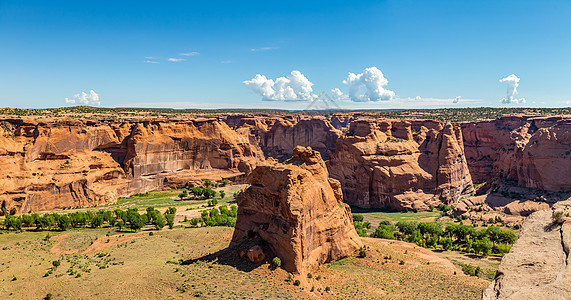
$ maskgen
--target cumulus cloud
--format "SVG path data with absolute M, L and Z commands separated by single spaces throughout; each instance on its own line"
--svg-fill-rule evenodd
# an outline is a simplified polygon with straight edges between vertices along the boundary
M 100 105 L 100 101 L 99 96 L 95 91 L 91 90 L 90 89 L 89 93 L 82 92 L 74 95 L 71 99 L 66 97 L 64 101 L 68 104 L 74 104 L 79 103 L 77 104 L 91 105 L 95 105 L 99 106 Z
M 452 103 L 458 103 L 461 98 L 461 96 L 459 96 L 455 97 L 452 101 Z
M 342 100 L 347 98 L 348 96 L 343 93 L 339 88 L 333 88 L 335 89 L 331 89 L 332 96 L 331 98 L 336 101 L 338 100 Z
M 173 62 L 181 62 L 186 60 L 187 59 L 179 58 L 168 58 L 168 61 Z
M 185 56 L 197 56 L 201 54 L 198 52 L 188 52 L 186 53 L 181 53 L 178 55 Z
M 246 86 L 262 96 L 262 100 L 269 101 L 278 101 L 311 100 L 315 99 L 316 95 L 312 94 L 313 90 L 311 86 L 315 85 L 307 79 L 302 73 L 294 69 L 288 77 L 280 77 L 274 80 L 266 78 L 266 76 L 258 74 L 252 79 L 243 82 Z
M 526 102 L 525 98 L 515 98 L 515 96 L 518 92 L 517 93 L 517 88 L 519 85 L 520 78 L 519 78 L 514 74 L 512 74 L 507 77 L 503 78 L 498 81 L 501 83 L 506 83 L 507 85 L 507 96 L 499 102 L 507 104 L 512 103 L 524 103 Z
M 381 101 L 392 100 L 395 96 L 395 92 L 384 88 L 388 83 L 388 81 L 380 70 L 375 67 L 365 68 L 364 73 L 356 74 L 349 72 L 348 78 L 342 82 L 349 86 L 349 98 L 353 101 L 358 102 Z M 361 95 L 360 91 L 363 87 L 366 89 L 365 93 Z

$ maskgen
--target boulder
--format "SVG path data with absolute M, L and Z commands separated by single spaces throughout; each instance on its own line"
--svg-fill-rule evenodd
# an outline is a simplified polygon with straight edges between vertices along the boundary
M 319 153 L 310 148 L 296 147 L 293 151 L 293 157 L 283 164 L 275 162 L 256 167 L 249 177 L 250 187 L 240 194 L 238 201 L 238 213 L 236 225 L 232 240 L 232 245 L 238 245 L 252 238 L 262 240 L 274 254 L 282 260 L 282 265 L 287 271 L 295 273 L 305 273 L 308 268 L 349 256 L 362 245 L 353 225 L 349 206 L 343 203 L 339 182 L 328 177 L 327 169 Z
M 256 264 L 260 263 L 265 259 L 265 255 L 262 248 L 258 245 L 255 245 L 247 251 L 247 254 L 246 254 L 248 258 L 251 262 Z

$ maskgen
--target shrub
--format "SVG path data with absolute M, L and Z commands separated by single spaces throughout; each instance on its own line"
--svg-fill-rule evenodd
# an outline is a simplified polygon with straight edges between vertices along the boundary
M 365 258 L 367 254 L 365 249 L 366 248 L 362 247 L 359 249 L 359 253 L 358 257 L 363 258 Z
M 272 260 L 272 265 L 277 268 L 281 267 L 281 259 L 278 257 L 274 257 Z
M 226 191 L 219 191 L 220 198 L 223 199 L 224 199 L 225 195 L 226 195 L 225 192 Z
M 356 222 L 363 222 L 364 218 L 363 215 L 357 214 L 353 214 L 353 221 Z
M 552 214 L 552 223 L 556 225 L 561 225 L 564 221 L 563 217 L 563 213 L 560 211 L 554 211 Z
M 56 261 L 52 261 L 52 265 L 57 268 L 58 267 L 61 265 L 61 261 L 59 260 L 54 260 Z
M 300 285 L 300 281 L 298 280 L 296 280 L 292 283 L 296 286 L 299 286 Z

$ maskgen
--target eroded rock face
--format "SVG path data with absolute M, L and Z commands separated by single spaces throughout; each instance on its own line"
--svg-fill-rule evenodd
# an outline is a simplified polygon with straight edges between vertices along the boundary
M 237 174 L 249 173 L 264 156 L 259 149 L 251 145 L 245 137 L 230 129 L 225 123 L 213 120 L 177 121 L 173 120 L 157 121 L 128 120 L 122 121 L 85 121 L 56 119 L 58 120 L 46 121 L 0 120 L 0 167 L 3 171 L 0 175 L 0 205 L 9 209 L 16 208 L 18 212 L 25 212 L 100 205 L 114 201 L 118 197 L 162 188 L 166 178 L 171 178 L 180 172 L 224 170 Z
M 331 153 L 335 151 L 336 140 L 342 135 L 341 131 L 335 129 L 325 117 L 304 118 L 299 120 L 282 118 L 261 118 L 244 118 L 237 131 L 250 137 L 251 143 L 259 145 L 266 157 L 272 157 L 282 162 L 292 156 L 293 150 L 296 146 L 310 147 L 320 153 L 324 159 L 328 159 Z
M 483 294 L 483 299 L 487 300 L 496 299 L 571 299 L 571 268 L 569 264 L 569 246 L 571 242 L 571 224 L 568 220 L 560 226 L 552 223 L 552 210 L 548 209 L 533 213 L 524 221 L 520 235 L 517 241 L 512 247 L 509 253 L 505 255 L 498 269 L 496 277 Z M 554 205 L 553 210 L 560 211 L 565 215 L 571 211 L 571 198 Z
M 551 191 L 560 191 L 571 190 L 571 178 L 569 170 L 571 170 L 571 119 L 567 117 L 543 117 L 515 116 L 513 117 L 504 117 L 491 121 L 462 123 L 462 129 L 466 155 L 471 173 L 476 183 L 488 181 L 494 178 L 501 178 L 517 181 L 520 186 L 535 188 Z
M 351 123 L 348 133 L 345 137 L 338 139 L 337 149 L 328 162 L 328 167 L 331 177 L 339 180 L 343 188 L 345 200 L 349 204 L 366 208 L 419 209 L 427 209 L 429 205 L 435 205 L 441 202 L 448 203 L 455 203 L 461 195 L 471 193 L 474 189 L 465 159 L 461 132 L 459 127 L 434 121 L 418 121 L 358 120 Z
M 254 234 L 268 244 L 271 249 L 282 261 L 282 265 L 286 270 L 296 273 L 304 273 L 307 268 L 346 257 L 362 246 L 361 242 L 353 226 L 349 207 L 343 203 L 342 193 L 338 181 L 328 178 L 327 169 L 319 153 L 308 148 L 296 147 L 293 152 L 293 157 L 284 164 L 274 163 L 256 167 L 249 177 L 251 186 L 240 194 L 238 201 L 238 218 L 232 241 L 234 245 Z

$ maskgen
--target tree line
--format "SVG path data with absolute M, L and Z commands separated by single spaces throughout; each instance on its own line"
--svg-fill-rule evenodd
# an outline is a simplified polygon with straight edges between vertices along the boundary
M 435 249 L 439 247 L 445 250 L 452 250 L 485 255 L 497 254 L 502 255 L 510 251 L 511 246 L 517 239 L 516 234 L 509 229 L 505 229 L 495 226 L 490 226 L 486 228 L 478 230 L 473 225 L 451 224 L 444 224 L 437 222 L 429 222 L 399 221 L 394 225 L 387 221 L 381 221 L 376 229 L 370 236 L 375 238 L 394 239 L 410 242 L 422 247 Z M 363 215 L 353 215 L 354 225 L 357 231 L 360 236 L 369 236 L 366 230 L 371 228 L 370 222 L 363 222 Z
M 176 211 L 176 207 L 169 207 L 163 214 L 152 207 L 148 207 L 144 213 L 140 214 L 137 208 L 130 208 L 126 210 L 116 209 L 112 211 L 108 210 L 77 212 L 63 214 L 53 213 L 48 213 L 41 215 L 34 213 L 17 216 L 7 215 L 4 221 L 4 227 L 8 230 L 22 230 L 23 228 L 34 229 L 38 231 L 45 230 L 59 230 L 64 231 L 73 228 L 84 228 L 117 227 L 119 230 L 126 229 L 137 231 L 147 225 L 153 225 L 155 229 L 159 230 L 166 226 L 172 229 L 174 225 L 174 218 Z

